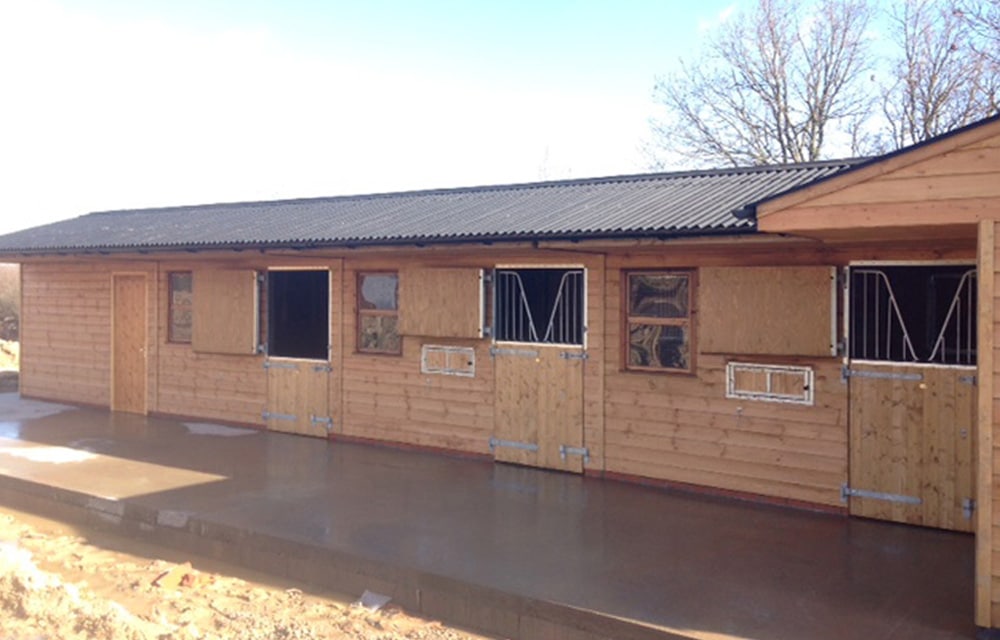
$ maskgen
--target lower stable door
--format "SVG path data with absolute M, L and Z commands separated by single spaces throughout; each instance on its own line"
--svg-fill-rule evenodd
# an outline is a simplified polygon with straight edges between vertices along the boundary
M 271 358 L 266 361 L 268 398 L 264 416 L 269 430 L 327 438 L 332 424 L 329 407 L 329 381 L 331 368 L 327 362 L 278 358 Z
M 844 489 L 853 515 L 960 531 L 974 530 L 976 407 L 975 369 L 968 367 L 948 367 L 855 363 L 850 366 L 850 485 Z
M 584 361 L 580 356 L 582 350 L 538 345 L 494 346 L 495 370 L 495 436 L 490 443 L 497 461 L 582 473 L 586 451 L 583 447 L 583 379 Z

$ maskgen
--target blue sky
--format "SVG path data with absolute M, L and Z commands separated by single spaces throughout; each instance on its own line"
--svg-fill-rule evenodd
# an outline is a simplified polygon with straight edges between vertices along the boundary
M 635 173 L 647 168 L 639 150 L 646 135 L 654 77 L 671 69 L 678 57 L 692 55 L 707 29 L 728 14 L 735 0 L 579 2 L 338 2 L 304 1 L 0 0 L 0 232 L 105 209 L 361 193 Z

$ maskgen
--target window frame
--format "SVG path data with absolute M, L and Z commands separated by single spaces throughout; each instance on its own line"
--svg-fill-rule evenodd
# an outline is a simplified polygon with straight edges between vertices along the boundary
M 621 345 L 622 349 L 622 370 L 645 373 L 657 373 L 679 375 L 693 375 L 697 372 L 696 309 L 695 305 L 697 281 L 697 270 L 690 268 L 678 269 L 647 269 L 623 270 L 621 289 L 622 317 Z M 686 330 L 688 349 L 688 368 L 675 368 L 634 365 L 630 363 L 630 329 L 633 324 L 637 324 L 680 327 Z M 687 316 L 680 318 L 668 318 L 631 315 L 631 276 L 682 276 L 687 278 Z
M 172 344 L 191 345 L 193 340 L 194 301 L 193 297 L 194 281 L 194 275 L 192 270 L 175 270 L 167 272 L 167 291 L 168 295 L 167 314 L 167 343 Z M 191 296 L 191 300 L 188 306 L 189 321 L 188 328 L 188 335 L 187 339 L 178 338 L 175 331 L 174 314 L 176 308 L 174 298 L 175 287 L 174 276 L 187 276 L 189 283 L 189 288 L 188 292 Z
M 368 270 L 357 272 L 355 284 L 355 342 L 356 352 L 369 355 L 401 356 L 403 351 L 403 335 L 399 332 L 400 312 L 400 275 L 398 270 Z M 398 350 L 391 350 L 368 348 L 363 347 L 362 340 L 363 321 L 364 317 L 395 317 L 398 337 Z M 393 276 L 396 281 L 396 292 L 395 299 L 396 305 L 394 309 L 365 309 L 362 305 L 362 288 L 364 278 L 370 276 Z

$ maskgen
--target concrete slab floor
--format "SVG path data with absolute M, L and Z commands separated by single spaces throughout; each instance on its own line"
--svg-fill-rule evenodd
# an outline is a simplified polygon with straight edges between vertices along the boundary
M 770 640 L 800 638 L 970 638 L 975 636 L 973 621 L 974 540 L 972 536 L 669 492 L 614 482 L 451 457 L 44 403 L 0 393 L 0 503 L 131 531 L 155 541 L 217 556 L 331 588 L 383 591 L 407 608 L 503 636 L 533 638 L 663 637 Z

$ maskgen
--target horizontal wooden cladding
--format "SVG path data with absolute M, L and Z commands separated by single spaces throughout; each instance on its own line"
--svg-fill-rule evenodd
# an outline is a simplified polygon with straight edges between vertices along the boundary
M 609 373 L 606 380 L 605 434 L 605 455 L 607 471 L 840 507 L 839 490 L 847 475 L 847 407 L 846 386 L 840 380 L 840 361 L 828 358 L 810 361 L 816 372 L 816 405 L 811 407 L 725 398 L 725 357 L 704 354 L 699 357 L 697 376 L 646 375 L 628 372 Z M 805 361 L 797 357 L 795 365 Z
M 832 340 L 834 270 L 829 267 L 797 267 L 735 267 L 723 268 L 709 267 L 698 270 L 698 303 L 699 329 L 697 335 L 699 351 L 709 353 L 756 354 L 822 356 L 831 354 Z
M 946 141 L 894 157 L 833 179 L 763 205 L 758 213 L 758 226 L 764 232 L 822 232 L 833 230 L 854 230 L 899 227 L 913 228 L 963 225 L 973 225 L 982 219 L 1000 219 L 1000 135 L 994 134 L 984 138 L 981 131 L 977 137 L 964 136 L 965 146 L 954 146 L 960 140 Z M 975 229 L 967 231 L 974 238 Z M 996 132 L 996 123 L 989 130 Z
M 22 266 L 22 313 L 21 332 L 22 354 L 20 389 L 24 395 L 90 404 L 107 405 L 110 401 L 110 368 L 111 282 L 109 269 L 84 263 L 59 264 L 31 264 Z
M 347 354 L 344 359 L 343 394 L 343 434 L 348 436 L 475 453 L 486 453 L 493 426 L 493 387 L 492 364 L 486 341 L 460 340 L 453 344 L 475 348 L 477 363 L 475 377 L 444 376 L 422 374 L 420 368 L 421 340 L 409 337 L 404 339 L 404 352 L 400 357 L 357 354 Z

